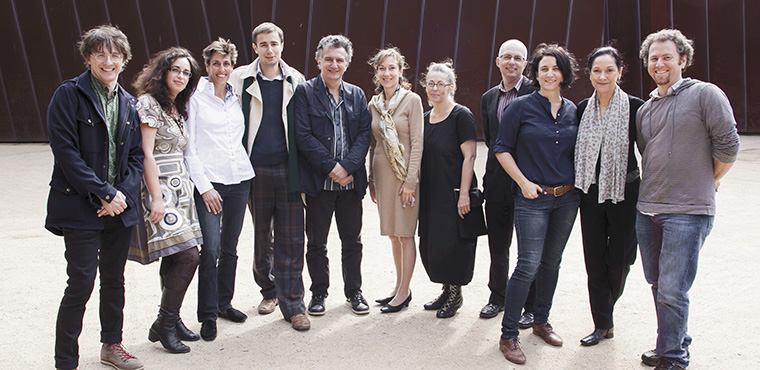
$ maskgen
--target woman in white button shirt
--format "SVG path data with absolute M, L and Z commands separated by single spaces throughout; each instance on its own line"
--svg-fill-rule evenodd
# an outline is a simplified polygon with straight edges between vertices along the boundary
M 203 58 L 208 76 L 200 79 L 198 86 L 189 103 L 187 124 L 190 143 L 185 151 L 185 159 L 192 180 L 195 184 L 195 199 L 204 241 L 200 254 L 198 290 L 198 319 L 201 324 L 201 337 L 205 340 L 213 340 L 216 336 L 216 318 L 221 316 L 235 322 L 244 322 L 247 316 L 230 305 L 234 293 L 235 275 L 238 257 L 236 251 L 254 171 L 242 143 L 244 128 L 244 117 L 238 100 L 235 96 L 228 81 L 237 57 L 236 45 L 221 38 L 212 43 L 203 50 Z

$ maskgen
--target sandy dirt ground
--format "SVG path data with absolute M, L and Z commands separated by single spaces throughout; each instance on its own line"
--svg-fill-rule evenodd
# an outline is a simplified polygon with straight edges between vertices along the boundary
M 124 342 L 129 350 L 146 364 L 146 369 L 301 369 L 497 369 L 649 369 L 638 359 L 641 353 L 654 347 L 656 324 L 651 294 L 638 259 L 632 267 L 625 292 L 615 308 L 616 337 L 591 348 L 581 347 L 578 340 L 592 331 L 579 226 L 578 221 L 566 248 L 550 321 L 565 341 L 564 347 L 551 347 L 529 331 L 522 331 L 520 338 L 528 363 L 519 367 L 505 360 L 498 348 L 501 316 L 486 321 L 477 316 L 490 295 L 487 287 L 489 256 L 486 237 L 479 238 L 474 279 L 463 290 L 465 304 L 453 319 L 437 319 L 434 312 L 424 311 L 421 304 L 438 295 L 441 287 L 429 281 L 419 259 L 412 284 L 413 299 L 409 308 L 395 314 L 380 314 L 378 305 L 372 305 L 370 315 L 355 316 L 344 303 L 340 264 L 340 242 L 334 227 L 328 241 L 332 283 L 325 316 L 311 317 L 312 330 L 296 333 L 278 312 L 262 317 L 255 309 L 261 298 L 252 276 L 252 227 L 248 214 L 240 240 L 235 306 L 250 315 L 246 323 L 238 324 L 219 319 L 219 337 L 214 341 L 188 343 L 193 351 L 182 355 L 167 354 L 158 343 L 150 343 L 147 338 L 148 328 L 155 318 L 159 297 L 158 263 L 145 266 L 127 262 Z M 0 203 L 5 210 L 0 215 L 2 254 L 0 268 L 0 369 L 53 369 L 54 322 L 66 279 L 63 240 L 42 228 L 53 157 L 46 144 L 0 144 Z M 760 325 L 753 315 L 757 315 L 760 298 L 756 260 L 760 259 L 760 189 L 760 136 L 743 136 L 739 160 L 725 179 L 718 195 L 718 212 L 715 225 L 701 253 L 698 276 L 691 293 L 690 334 L 694 335 L 690 369 L 757 369 L 760 358 L 757 347 Z M 380 236 L 376 209 L 367 196 L 364 201 L 364 228 L 363 291 L 369 301 L 386 296 L 395 280 L 389 240 Z M 80 344 L 80 369 L 107 369 L 99 363 L 98 292 L 96 288 L 87 307 Z M 197 285 L 194 279 L 183 308 L 183 319 L 196 332 L 201 327 L 196 321 Z M 479 143 L 476 172 L 480 179 L 484 170 L 485 146 Z M 516 249 L 513 243 L 510 269 L 514 267 Z M 308 301 L 309 276 L 303 271 Z

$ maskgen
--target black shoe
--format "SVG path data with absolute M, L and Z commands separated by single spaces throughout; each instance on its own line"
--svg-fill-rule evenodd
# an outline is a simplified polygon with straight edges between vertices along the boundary
M 532 328 L 534 320 L 534 316 L 533 313 L 529 312 L 525 312 L 521 317 L 518 322 L 519 327 L 522 329 Z
M 218 310 L 218 317 L 224 318 L 233 322 L 240 323 L 245 322 L 248 317 L 242 312 L 232 307 L 225 310 Z
M 660 358 L 658 363 L 654 370 L 682 370 L 686 369 L 678 365 L 672 363 L 666 359 L 664 358 Z
M 185 353 L 190 352 L 190 348 L 181 342 L 177 335 L 176 327 L 177 317 L 176 312 L 172 312 L 160 307 L 158 317 L 149 330 L 148 338 L 150 342 L 160 341 L 163 347 L 170 353 Z
M 448 284 L 444 284 L 442 290 L 441 294 L 435 299 L 424 304 L 423 307 L 426 310 L 437 310 L 441 308 L 446 301 L 450 287 Z
M 412 299 L 412 294 L 411 289 L 407 298 L 401 304 L 397 306 L 393 306 L 389 304 L 391 302 L 389 302 L 380 309 L 381 314 L 382 313 L 390 313 L 397 312 L 401 311 L 402 308 L 407 307 L 408 307 L 410 302 Z
M 394 297 L 395 296 L 391 296 L 384 298 L 380 299 L 376 299 L 375 302 L 383 306 L 387 305 Z
M 211 320 L 202 322 L 200 333 L 201 338 L 207 341 L 213 341 L 217 336 L 217 325 L 215 320 Z
M 183 341 L 198 341 L 201 337 L 185 326 L 180 317 L 176 323 L 176 329 L 179 339 Z
M 346 304 L 350 306 L 353 313 L 361 315 L 369 313 L 369 307 L 366 301 L 362 295 L 361 291 L 356 291 L 346 299 Z
M 450 285 L 449 293 L 445 303 L 441 307 L 437 312 L 436 317 L 439 318 L 449 318 L 454 316 L 463 303 L 463 298 L 461 292 L 461 286 L 457 285 Z
M 488 303 L 481 309 L 480 313 L 480 317 L 483 318 L 492 318 L 497 316 L 499 312 L 503 311 L 505 306 L 492 303 Z
M 325 314 L 325 300 L 328 294 L 326 293 L 314 293 L 309 304 L 307 311 L 309 315 L 316 316 L 320 316 Z
M 598 344 L 602 338 L 610 339 L 614 337 L 614 328 L 610 328 L 608 329 L 595 329 L 592 333 L 585 337 L 580 340 L 581 345 L 586 346 L 592 346 Z
M 656 352 L 657 351 L 653 349 L 645 352 L 641 355 L 641 359 L 644 364 L 650 366 L 655 366 L 659 365 L 660 357 Z M 686 359 L 690 358 L 690 354 L 687 348 L 686 353 Z

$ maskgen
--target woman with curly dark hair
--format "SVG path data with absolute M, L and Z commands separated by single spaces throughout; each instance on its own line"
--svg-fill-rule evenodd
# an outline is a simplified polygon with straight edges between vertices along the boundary
M 156 54 L 137 76 L 134 85 L 139 96 L 136 107 L 141 121 L 142 145 L 145 156 L 142 192 L 143 226 L 137 238 L 133 238 L 133 245 L 138 244 L 130 250 L 131 258 L 143 263 L 149 263 L 161 258 L 160 274 L 162 295 L 158 317 L 149 330 L 149 341 L 160 341 L 166 350 L 175 353 L 185 353 L 191 350 L 180 341 L 194 341 L 199 339 L 198 335 L 186 328 L 179 317 L 179 311 L 189 284 L 193 277 L 199 261 L 198 245 L 202 244 L 202 235 L 193 198 L 193 186 L 182 156 L 188 142 L 185 124 L 187 116 L 187 104 L 200 78 L 198 65 L 188 50 L 180 47 L 173 47 Z

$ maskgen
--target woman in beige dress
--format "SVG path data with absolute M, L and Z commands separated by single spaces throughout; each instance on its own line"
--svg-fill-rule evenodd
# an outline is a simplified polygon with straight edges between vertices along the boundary
M 420 96 L 409 90 L 411 86 L 402 73 L 408 66 L 398 48 L 392 47 L 378 51 L 369 61 L 375 71 L 373 79 L 376 85 L 377 94 L 370 100 L 369 109 L 372 114 L 372 139 L 370 147 L 370 156 L 369 189 L 372 200 L 377 204 L 380 217 L 381 235 L 388 236 L 391 240 L 394 263 L 396 268 L 396 284 L 389 297 L 375 301 L 382 304 L 381 313 L 397 312 L 408 305 L 412 298 L 410 286 L 416 258 L 416 248 L 414 238 L 417 225 L 418 213 L 415 196 L 418 191 L 418 175 L 423 146 L 422 128 L 423 124 L 423 110 Z

